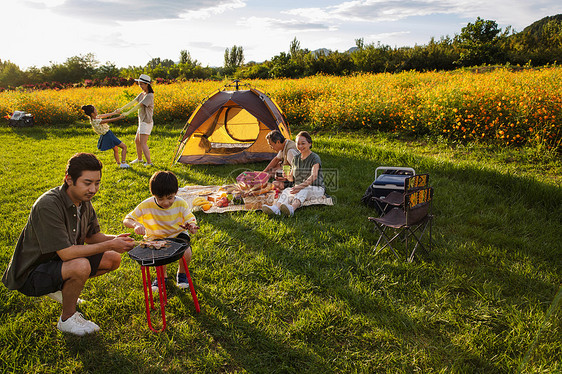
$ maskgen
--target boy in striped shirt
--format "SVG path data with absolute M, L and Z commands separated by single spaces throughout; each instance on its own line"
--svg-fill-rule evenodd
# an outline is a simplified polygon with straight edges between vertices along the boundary
M 126 227 L 134 229 L 135 234 L 143 236 L 145 240 L 151 240 L 167 238 L 173 238 L 182 239 L 189 243 L 190 239 L 188 233 L 195 234 L 199 228 L 196 223 L 196 219 L 186 201 L 176 195 L 179 189 L 177 177 L 171 171 L 156 171 L 151 178 L 149 184 L 152 196 L 143 201 L 131 212 L 125 218 L 123 223 Z M 178 261 L 177 286 L 183 289 L 189 287 L 183 261 Z M 183 255 L 188 265 L 192 255 L 190 245 Z M 152 283 L 153 292 L 157 292 L 158 286 L 156 278 Z M 166 275 L 166 266 L 164 266 L 164 274 Z

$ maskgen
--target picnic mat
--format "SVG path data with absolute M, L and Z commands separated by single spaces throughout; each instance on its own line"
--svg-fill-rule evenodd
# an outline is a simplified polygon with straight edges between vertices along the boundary
M 208 194 L 219 193 L 220 186 L 209 186 L 193 185 L 179 188 L 177 195 L 186 200 L 190 207 L 193 209 L 193 205 L 192 203 L 194 199 L 202 194 Z M 240 204 L 236 205 L 230 204 L 226 207 L 218 207 L 214 205 L 206 211 L 202 210 L 206 213 L 219 213 L 239 211 L 257 210 L 255 209 L 247 208 L 247 204 Z M 329 196 L 323 196 L 322 198 L 316 199 L 313 201 L 305 201 L 303 206 L 320 205 L 326 205 L 330 206 L 334 205 L 332 198 Z M 267 201 L 267 203 L 273 203 L 276 201 L 274 191 L 269 191 L 264 197 Z

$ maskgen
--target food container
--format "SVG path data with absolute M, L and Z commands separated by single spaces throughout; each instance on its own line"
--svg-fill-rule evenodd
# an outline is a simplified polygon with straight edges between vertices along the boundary
M 236 179 L 239 186 L 243 189 L 247 188 L 251 188 L 257 185 L 264 187 L 267 183 L 269 179 L 269 174 L 265 172 L 259 172 L 247 171 L 240 174 Z
M 215 203 L 222 198 L 227 196 L 227 193 L 225 192 L 219 192 L 217 193 L 212 194 L 208 196 L 207 195 L 207 200 L 211 202 Z
M 261 209 L 264 204 L 270 205 L 274 203 L 275 199 L 275 193 L 271 192 L 265 194 L 256 196 L 249 196 L 243 198 L 246 210 L 257 210 Z

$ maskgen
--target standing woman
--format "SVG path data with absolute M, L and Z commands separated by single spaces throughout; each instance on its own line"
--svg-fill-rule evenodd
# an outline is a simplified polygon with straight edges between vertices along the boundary
M 135 139 L 137 158 L 130 163 L 132 164 L 138 163 L 143 161 L 143 153 L 146 161 L 143 165 L 148 166 L 153 166 L 151 159 L 149 148 L 147 142 L 152 130 L 153 126 L 154 96 L 154 92 L 151 86 L 151 78 L 145 74 L 141 74 L 139 79 L 135 79 L 143 91 L 132 101 L 116 111 L 119 113 L 132 107 L 129 111 L 123 114 L 125 116 L 138 109 L 138 117 L 139 123 Z

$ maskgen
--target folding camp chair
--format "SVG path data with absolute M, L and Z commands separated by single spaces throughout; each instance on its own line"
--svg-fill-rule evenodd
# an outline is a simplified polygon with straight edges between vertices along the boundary
M 429 174 L 420 174 L 409 177 L 404 180 L 404 190 L 400 192 L 398 191 L 391 191 L 388 195 L 379 197 L 371 197 L 372 200 L 377 206 L 381 216 L 383 216 L 387 212 L 389 208 L 398 207 L 403 207 L 404 199 L 405 194 L 414 191 L 418 190 L 422 188 L 428 187 L 429 183 Z
M 382 240 L 386 243 L 376 250 L 376 255 L 385 248 L 389 247 L 397 258 L 401 259 L 393 245 L 401 237 L 405 242 L 405 250 L 408 257 L 408 262 L 412 262 L 417 249 L 419 246 L 424 252 L 429 253 L 423 244 L 422 240 L 426 230 L 429 226 L 429 237 L 428 248 L 431 250 L 432 239 L 431 234 L 432 222 L 431 207 L 433 195 L 433 188 L 427 187 L 405 194 L 403 200 L 404 208 L 396 207 L 382 217 L 378 218 L 369 217 L 368 219 L 373 222 L 380 235 L 374 248 L 377 249 Z M 411 252 L 408 251 L 408 243 L 411 237 L 416 243 Z M 386 232 L 394 230 L 394 236 L 390 237 Z

